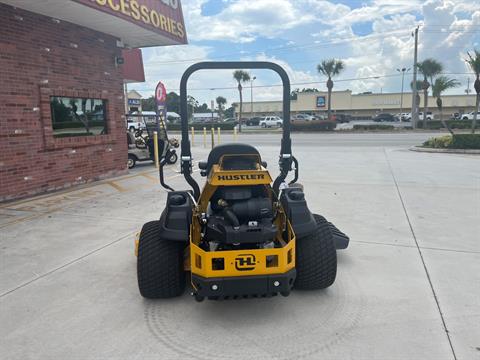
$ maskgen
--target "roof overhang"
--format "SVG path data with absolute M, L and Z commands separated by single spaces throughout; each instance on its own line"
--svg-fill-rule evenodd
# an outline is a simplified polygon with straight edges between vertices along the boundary
M 187 39 L 180 0 L 34 0 L 0 0 L 0 2 L 19 8 L 96 30 L 117 37 L 128 47 L 141 47 L 186 44 Z

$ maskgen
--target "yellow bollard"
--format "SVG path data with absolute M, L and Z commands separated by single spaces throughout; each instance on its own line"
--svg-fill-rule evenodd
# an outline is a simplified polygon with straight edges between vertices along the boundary
M 214 139 L 215 131 L 213 127 L 211 129 L 211 144 L 212 150 L 215 145 L 215 141 Z
M 195 146 L 194 145 L 195 132 L 194 127 L 191 127 L 191 146 Z
M 154 159 L 156 168 L 159 168 L 159 156 L 158 139 L 158 135 L 157 131 L 154 131 L 153 136 L 154 134 Z
M 203 127 L 203 143 L 205 149 L 207 146 L 207 134 L 206 127 Z
M 238 128 L 234 127 L 233 132 L 233 138 L 236 143 L 237 140 L 237 129 Z
M 219 128 L 217 128 L 217 144 L 219 144 L 222 142 L 220 141 L 221 135 L 221 129 Z

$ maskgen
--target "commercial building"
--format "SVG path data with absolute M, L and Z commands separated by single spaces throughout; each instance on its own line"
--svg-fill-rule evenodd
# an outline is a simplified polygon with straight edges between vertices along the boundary
M 134 90 L 131 90 L 127 92 L 126 114 L 137 113 L 141 113 L 142 111 L 142 98 L 143 98 L 141 94 Z
M 376 114 L 384 112 L 391 113 L 410 112 L 412 103 L 412 93 L 406 93 L 386 93 L 376 94 L 372 93 L 354 94 L 349 90 L 344 91 L 337 91 L 332 93 L 332 111 L 339 113 L 349 114 L 358 119 L 368 119 Z M 328 100 L 328 92 L 313 92 L 311 93 L 299 93 L 296 100 L 291 100 L 291 108 L 292 114 L 305 113 L 318 115 L 326 113 Z M 461 113 L 473 111 L 475 106 L 475 95 L 442 95 L 444 116 L 450 115 L 454 113 Z M 266 101 L 264 102 L 244 102 L 243 107 L 243 113 L 242 117 L 246 117 L 268 115 L 281 115 L 282 109 L 282 101 Z M 428 99 L 429 109 L 434 115 L 438 113 L 436 103 L 436 99 L 430 96 Z M 239 108 L 238 103 L 233 103 L 237 117 Z M 423 103 L 423 94 L 421 94 L 420 111 L 422 111 Z
M 127 147 L 125 132 L 125 108 L 124 81 L 143 81 L 143 68 L 138 50 L 127 50 L 140 47 L 182 44 L 187 42 L 180 1 L 162 0 L 0 0 L 0 202 L 126 173 Z

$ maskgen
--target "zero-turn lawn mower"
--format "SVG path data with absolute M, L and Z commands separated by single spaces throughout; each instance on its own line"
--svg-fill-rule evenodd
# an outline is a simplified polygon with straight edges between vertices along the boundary
M 277 64 L 266 62 L 204 62 L 190 66 L 183 75 L 180 86 L 182 131 L 181 152 L 181 169 L 186 181 L 194 190 L 174 191 L 164 181 L 162 165 L 160 169 L 160 183 L 169 190 L 166 206 L 159 220 L 146 223 L 142 228 L 137 244 L 137 271 L 140 293 L 147 298 L 167 298 L 182 295 L 186 286 L 187 276 L 196 300 L 254 297 L 267 297 L 279 294 L 288 296 L 292 288 L 311 290 L 329 287 L 335 281 L 337 269 L 336 249 L 344 249 L 348 246 L 349 238 L 323 217 L 309 211 L 301 185 L 296 184 L 299 173 L 299 165 L 291 151 L 290 126 L 290 84 L 286 72 Z M 283 133 L 279 160 L 280 172 L 277 178 L 273 181 L 258 150 L 249 145 L 237 143 L 216 146 L 211 151 L 206 162 L 200 162 L 199 167 L 206 180 L 202 192 L 192 175 L 192 158 L 188 130 L 187 107 L 187 82 L 191 74 L 202 69 L 240 69 L 271 69 L 279 74 L 283 82 Z M 294 169 L 294 178 L 288 185 L 285 181 L 288 173 Z

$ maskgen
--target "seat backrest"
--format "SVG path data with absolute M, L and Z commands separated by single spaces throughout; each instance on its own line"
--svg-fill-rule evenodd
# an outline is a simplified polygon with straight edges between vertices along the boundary
M 260 155 L 257 149 L 251 145 L 239 143 L 232 144 L 226 144 L 218 145 L 212 149 L 208 157 L 207 165 L 205 170 L 208 175 L 213 165 L 219 163 L 222 156 L 227 155 L 257 155 L 260 159 Z

